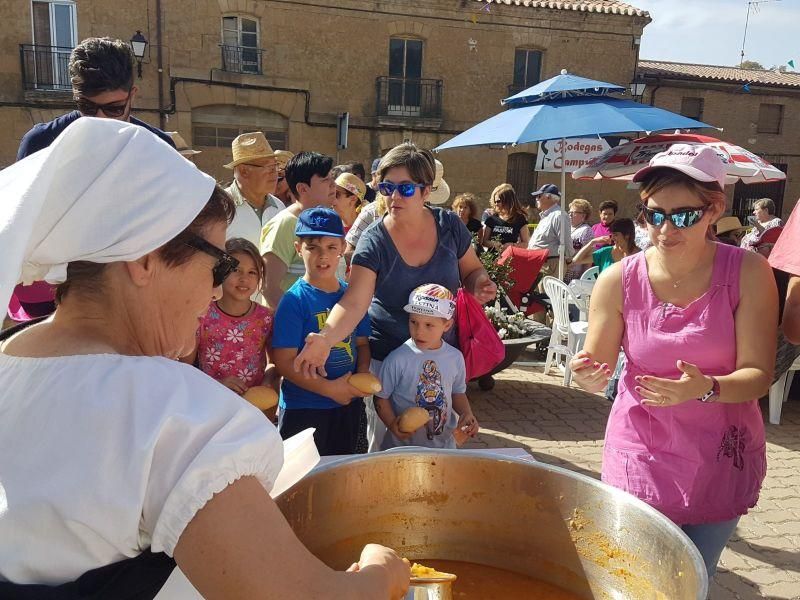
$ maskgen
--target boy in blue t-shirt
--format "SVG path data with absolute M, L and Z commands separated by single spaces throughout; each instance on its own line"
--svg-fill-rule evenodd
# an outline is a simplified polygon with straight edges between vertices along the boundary
M 361 416 L 364 410 L 362 393 L 346 381 L 353 372 L 369 373 L 370 357 L 368 342 L 370 331 L 369 317 L 365 316 L 351 335 L 333 347 L 325 366 L 326 378 L 307 379 L 293 369 L 293 362 L 309 333 L 318 333 L 323 327 L 330 311 L 343 295 L 347 286 L 336 277 L 337 266 L 344 250 L 344 233 L 342 221 L 333 209 L 319 207 L 305 210 L 298 217 L 295 247 L 305 264 L 305 275 L 291 286 L 282 297 L 275 315 L 272 344 L 274 360 L 278 371 L 283 377 L 279 404 L 280 412 L 278 428 L 284 440 L 309 427 L 315 428 L 314 438 L 320 455 L 352 454 L 356 452 Z

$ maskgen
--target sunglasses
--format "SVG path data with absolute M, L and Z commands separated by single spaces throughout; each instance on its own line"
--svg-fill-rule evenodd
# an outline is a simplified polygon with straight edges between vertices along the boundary
M 649 224 L 655 227 L 661 227 L 667 219 L 671 221 L 674 226 L 679 229 L 687 228 L 691 227 L 700 221 L 705 212 L 706 208 L 688 208 L 679 210 L 672 213 L 668 214 L 661 210 L 649 208 L 643 205 L 641 207 L 645 221 Z
M 96 116 L 98 112 L 102 110 L 103 114 L 107 117 L 112 118 L 119 118 L 125 113 L 132 94 L 132 88 L 124 101 L 120 105 L 119 101 L 106 104 L 99 104 L 84 98 L 75 98 L 77 108 L 84 116 Z
M 240 265 L 237 259 L 200 237 L 192 234 L 185 242 L 186 245 L 203 252 L 217 259 L 217 261 L 212 270 L 213 278 L 213 287 L 217 287 L 221 286 L 227 277 Z
M 407 198 L 413 196 L 417 188 L 423 189 L 427 186 L 425 184 L 409 183 L 401 183 L 397 184 L 390 182 L 379 182 L 378 188 L 382 196 L 391 197 L 397 190 L 401 196 Z

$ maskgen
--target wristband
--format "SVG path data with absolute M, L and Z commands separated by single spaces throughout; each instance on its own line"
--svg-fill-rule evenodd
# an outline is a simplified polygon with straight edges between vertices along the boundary
M 700 398 L 699 397 L 699 401 L 706 403 L 715 401 L 720 394 L 720 389 L 719 384 L 716 378 L 712 376 L 710 378 L 712 381 L 712 388 Z

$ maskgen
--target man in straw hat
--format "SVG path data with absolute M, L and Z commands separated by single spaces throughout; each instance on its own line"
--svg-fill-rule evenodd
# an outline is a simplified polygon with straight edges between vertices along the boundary
M 291 151 L 285 150 L 276 150 L 275 155 L 277 162 L 277 174 L 278 176 L 276 186 L 275 196 L 281 200 L 287 207 L 292 204 L 295 200 L 291 193 L 286 178 L 285 173 L 287 162 L 295 155 Z
M 16 159 L 21 160 L 33 153 L 48 147 L 71 123 L 84 116 L 115 119 L 132 123 L 149 131 L 174 147 L 171 137 L 164 132 L 132 116 L 131 109 L 138 89 L 133 83 L 133 69 L 135 58 L 128 42 L 106 38 L 87 38 L 71 51 L 68 67 L 72 85 L 72 92 L 77 109 L 48 122 L 35 125 L 22 137 Z M 10 300 L 8 313 L 13 321 L 22 322 L 51 313 L 55 309 L 53 288 L 44 282 L 33 282 L 28 286 L 17 286 Z
M 733 245 L 739 246 L 741 239 L 748 228 L 742 225 L 738 217 L 734 216 L 727 216 L 719 219 L 715 225 L 716 235 L 719 241 Z
M 236 215 L 228 230 L 228 239 L 238 237 L 246 239 L 258 247 L 263 226 L 279 212 L 285 208 L 285 204 L 278 198 L 274 196 L 278 176 L 276 155 L 262 132 L 243 133 L 232 141 L 233 161 L 223 166 L 234 171 L 234 180 L 226 190 L 230 194 L 236 205 Z

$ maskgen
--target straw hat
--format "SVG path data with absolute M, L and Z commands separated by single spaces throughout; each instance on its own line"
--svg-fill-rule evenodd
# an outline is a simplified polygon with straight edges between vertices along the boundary
M 232 141 L 232 151 L 233 161 L 223 166 L 226 168 L 232 169 L 241 164 L 256 160 L 261 160 L 269 158 L 274 158 L 276 155 L 266 138 L 262 132 L 253 132 L 239 135 Z
M 436 173 L 434 181 L 432 185 L 432 190 L 428 198 L 428 203 L 439 205 L 445 204 L 449 199 L 451 192 L 449 186 L 444 179 L 444 168 L 441 162 L 437 158 L 435 161 L 436 169 Z
M 172 139 L 175 144 L 177 150 L 182 156 L 186 157 L 198 154 L 202 152 L 194 149 L 190 148 L 184 138 L 176 131 L 169 131 L 171 132 L 166 132 Z
M 732 216 L 727 216 L 719 219 L 716 224 L 716 234 L 721 235 L 727 233 L 748 229 L 744 225 L 743 227 L 738 217 Z
M 294 155 L 291 151 L 285 150 L 277 150 L 274 152 L 277 163 L 277 167 L 279 171 L 285 169 L 288 162 Z
M 335 180 L 336 185 L 346 190 L 350 193 L 356 196 L 362 203 L 366 194 L 366 186 L 362 180 L 359 177 L 352 173 L 341 173 Z

